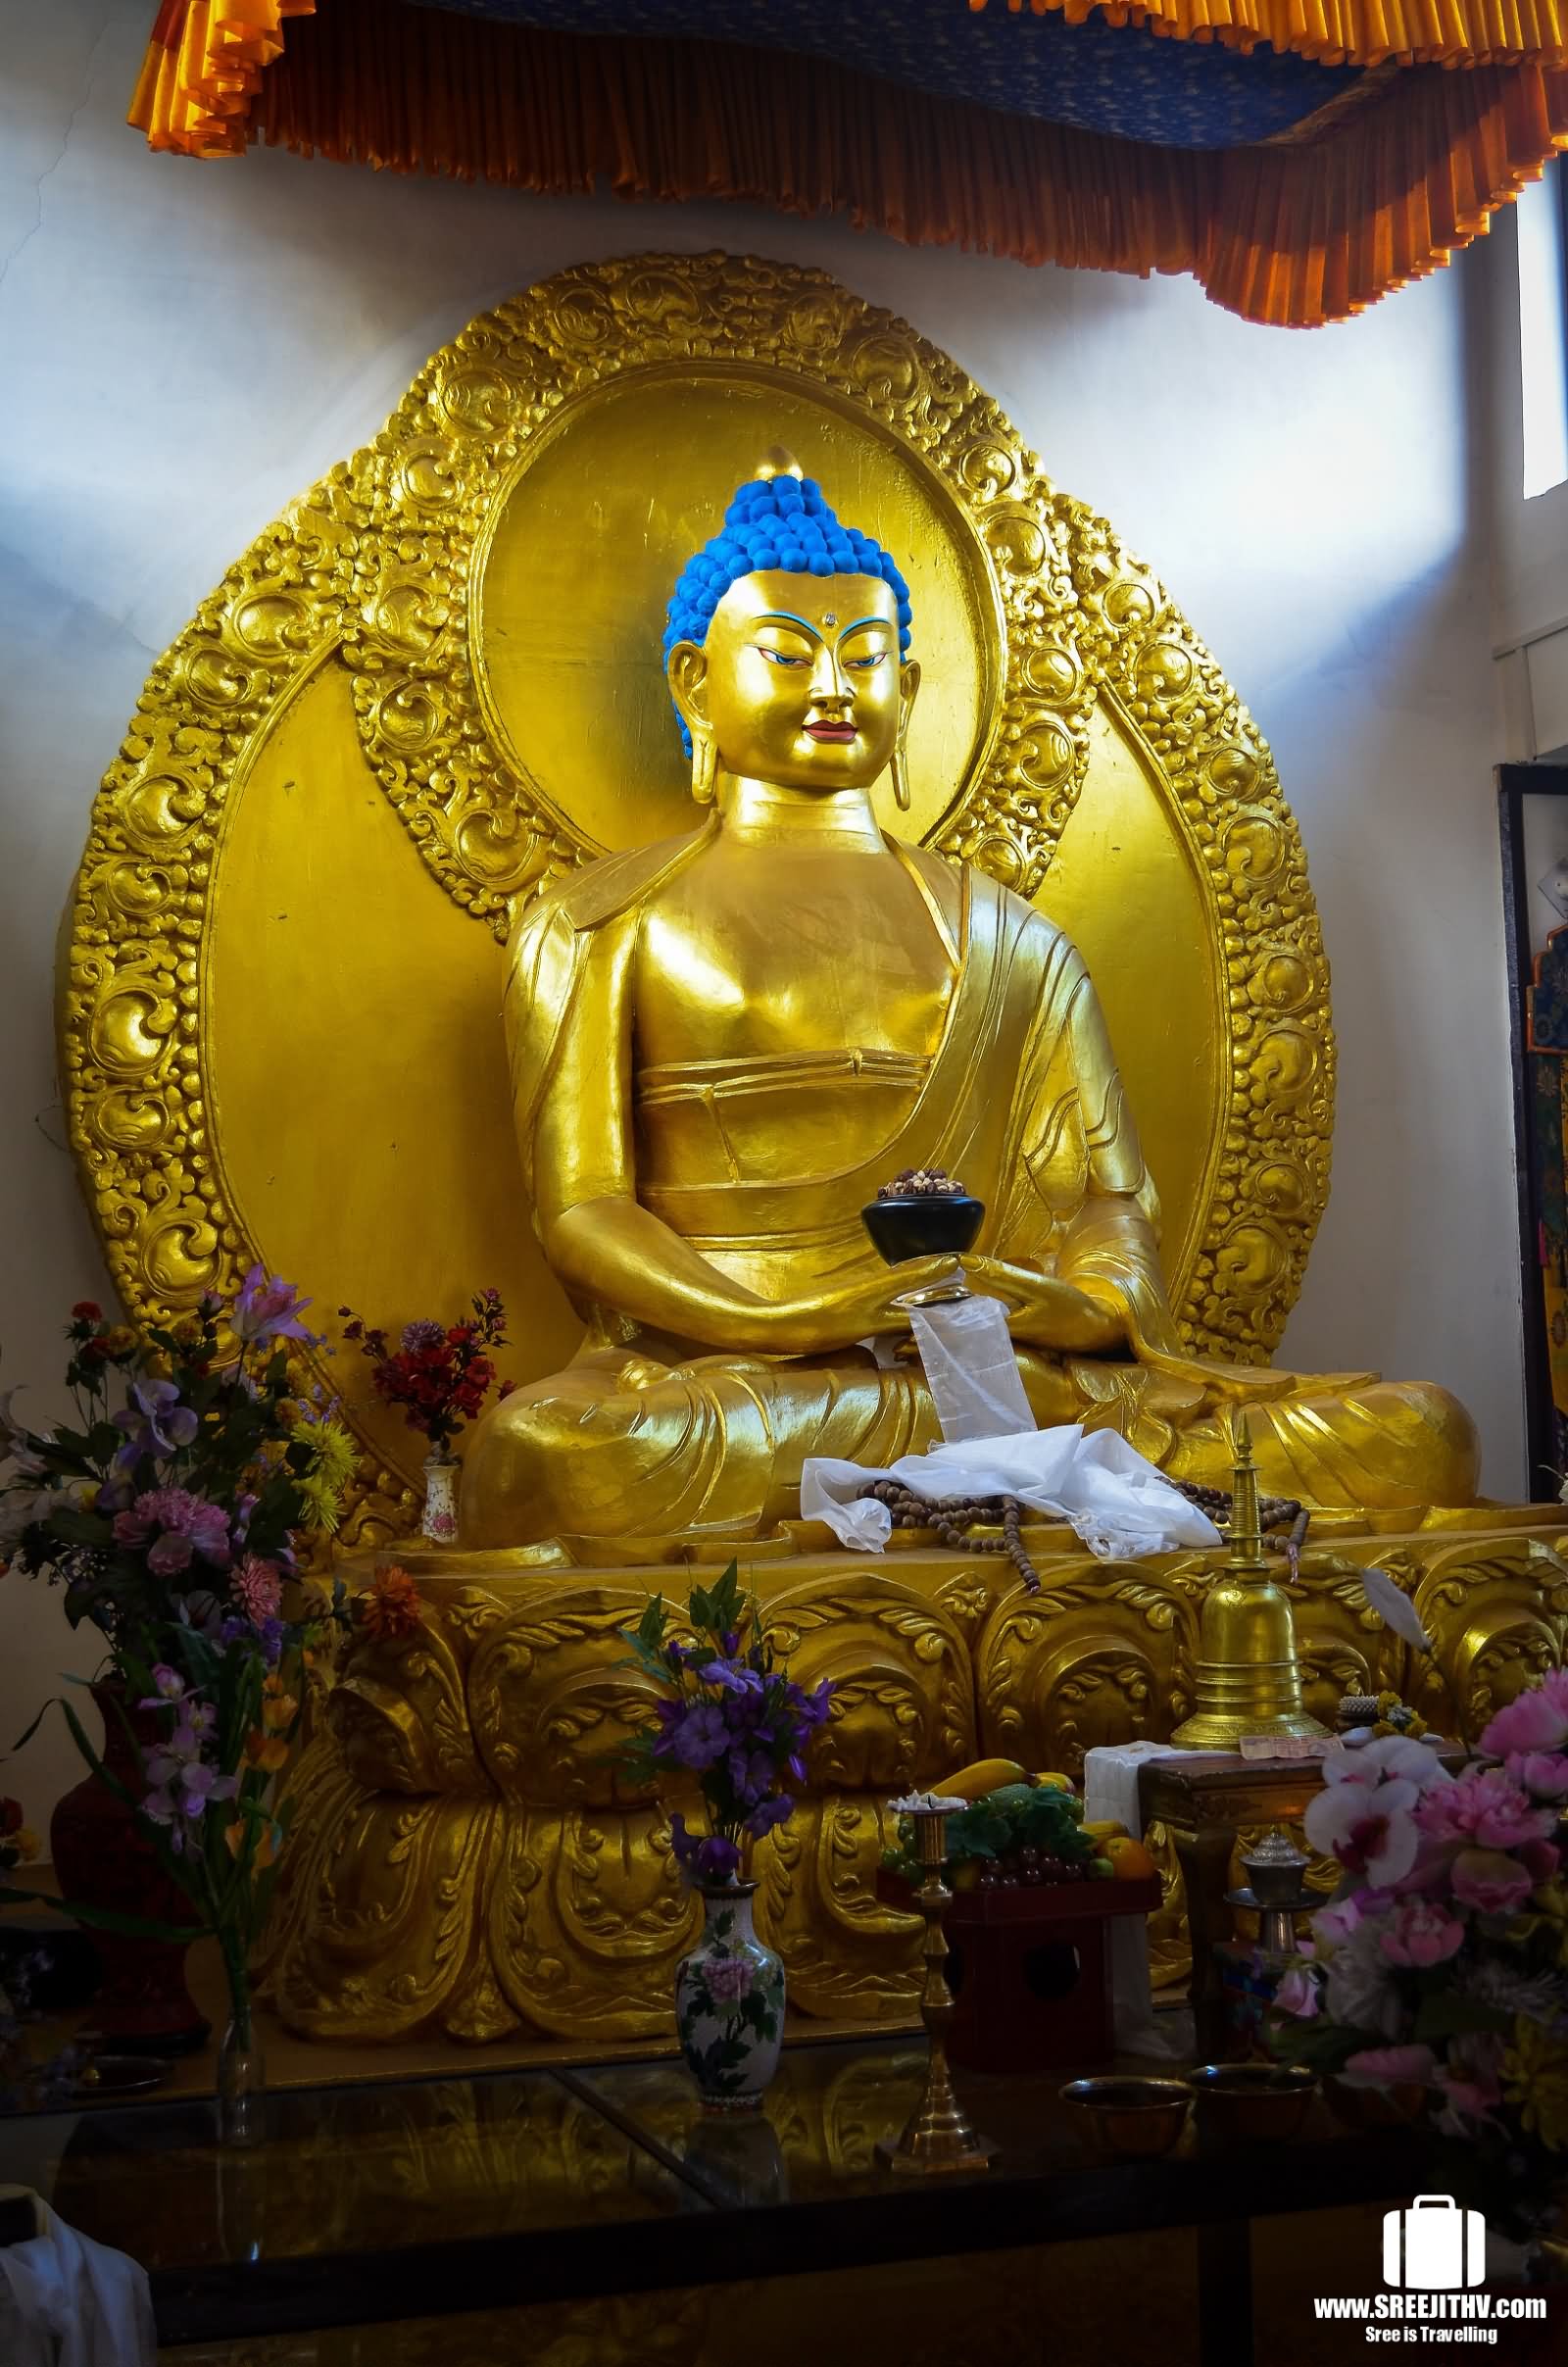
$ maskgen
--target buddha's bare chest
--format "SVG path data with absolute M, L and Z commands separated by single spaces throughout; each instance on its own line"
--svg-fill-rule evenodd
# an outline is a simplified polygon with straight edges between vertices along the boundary
M 638 1065 L 652 1066 L 804 1052 L 889 1051 L 919 1056 L 935 1049 L 952 988 L 952 965 L 929 910 L 897 857 L 797 860 L 777 850 L 755 848 L 742 859 L 699 863 L 677 878 L 644 918 L 636 959 L 634 1001 Z

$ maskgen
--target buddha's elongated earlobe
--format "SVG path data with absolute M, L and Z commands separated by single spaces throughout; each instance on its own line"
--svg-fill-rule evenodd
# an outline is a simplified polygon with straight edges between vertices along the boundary
M 889 763 L 889 769 L 896 805 L 901 812 L 908 812 L 910 804 L 906 765 L 906 736 L 913 704 L 920 682 L 920 668 L 917 662 L 908 659 L 901 668 L 901 691 L 898 726 L 894 751 Z
M 716 746 L 711 734 L 694 724 L 691 728 L 692 750 L 691 794 L 697 803 L 705 806 L 712 803 L 715 794 L 718 766 Z

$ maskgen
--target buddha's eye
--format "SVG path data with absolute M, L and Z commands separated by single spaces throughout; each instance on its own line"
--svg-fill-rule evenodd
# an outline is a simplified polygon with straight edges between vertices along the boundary
M 760 653 L 771 664 L 777 666 L 793 669 L 805 668 L 809 662 L 803 656 L 767 648 L 760 648 Z
M 886 652 L 876 652 L 844 661 L 846 670 L 871 670 L 883 665 Z

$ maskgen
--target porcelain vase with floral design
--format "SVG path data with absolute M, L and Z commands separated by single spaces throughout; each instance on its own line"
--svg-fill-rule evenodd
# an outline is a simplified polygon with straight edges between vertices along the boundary
M 756 1883 L 701 1886 L 706 1923 L 699 1944 L 677 1966 L 675 1989 L 677 2035 L 706 2112 L 726 2113 L 758 2112 L 776 2071 L 781 2046 L 785 1997 L 785 1971 L 780 1956 L 757 1938 L 752 1921 Z
M 461 1463 L 432 1453 L 424 1461 L 425 1494 L 421 1529 L 423 1537 L 442 1544 L 454 1544 L 458 1534 L 458 1485 Z

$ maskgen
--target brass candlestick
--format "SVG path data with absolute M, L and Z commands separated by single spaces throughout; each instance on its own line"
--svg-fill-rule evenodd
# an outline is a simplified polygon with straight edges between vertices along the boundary
M 942 1967 L 949 1952 L 942 1922 L 952 1895 L 942 1880 L 946 1857 L 946 1819 L 968 1803 L 959 1800 L 928 1795 L 892 1804 L 913 1822 L 923 1881 L 915 1902 L 925 1922 L 922 1949 L 925 1969 L 920 2005 L 930 2047 L 925 2084 L 919 2102 L 899 2138 L 878 2141 L 877 2154 L 893 2172 L 917 2175 L 984 2169 L 997 2148 L 972 2131 L 954 2091 L 946 2051 L 946 2035 L 956 2007 Z
M 1170 1738 L 1182 1748 L 1232 1750 L 1245 1736 L 1320 1737 L 1327 1732 L 1304 1708 L 1291 1603 L 1272 1576 L 1264 1552 L 1259 1516 L 1257 1477 L 1246 1416 L 1238 1412 L 1231 1428 L 1235 1458 L 1229 1554 L 1225 1566 L 1209 1588 L 1202 1606 L 1196 1670 L 1197 1710 Z

